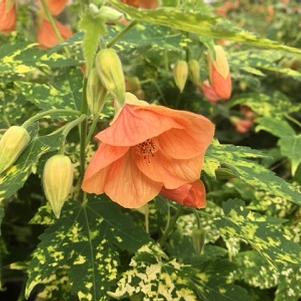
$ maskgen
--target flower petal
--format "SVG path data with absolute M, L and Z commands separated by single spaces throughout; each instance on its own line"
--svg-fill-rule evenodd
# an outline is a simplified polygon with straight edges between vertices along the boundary
M 97 150 L 89 164 L 89 165 L 85 173 L 84 181 L 92 177 L 101 170 L 119 159 L 124 155 L 125 155 L 129 148 L 127 147 L 116 147 L 112 146 L 102 143 Z
M 136 145 L 150 138 L 155 137 L 172 128 L 183 128 L 172 118 L 158 113 L 151 108 L 156 106 L 135 106 L 126 104 L 123 108 L 115 122 L 109 127 L 98 134 L 96 138 L 107 144 L 118 146 L 131 146 Z
M 107 195 L 115 202 L 124 207 L 129 208 L 138 208 L 144 205 L 150 201 L 156 196 L 158 195 L 162 187 L 162 184 L 151 180 L 146 177 L 136 166 L 132 159 L 131 153 L 130 152 L 112 164 L 106 178 L 104 190 Z
M 157 140 L 158 140 L 159 146 L 163 153 L 168 156 L 173 158 L 180 159 L 187 159 L 195 157 L 199 155 L 204 155 L 207 148 L 212 139 L 211 133 L 205 129 L 204 130 L 203 135 L 192 135 L 188 132 L 184 130 L 173 129 L 159 136 Z
M 107 167 L 99 171 L 95 174 L 92 175 L 94 176 L 86 177 L 85 175 L 85 177 L 82 184 L 82 190 L 88 193 L 93 193 L 99 195 L 103 193 L 104 193 L 104 186 L 107 175 L 110 168 L 110 166 Z
M 174 189 L 187 183 L 193 182 L 198 179 L 203 165 L 203 156 L 194 157 L 190 159 L 178 160 L 164 156 L 162 152 L 158 151 L 151 157 L 145 158 L 138 154 L 133 152 L 136 159 L 136 163 L 140 171 L 151 180 L 162 183 L 166 188 L 170 189 Z
M 172 190 L 164 188 L 161 190 L 160 194 L 171 200 L 175 201 L 180 204 L 189 207 L 194 208 L 198 208 L 198 209 L 207 207 L 206 206 L 206 191 L 204 185 L 202 181 L 198 180 L 199 181 L 196 181 L 191 184 L 186 184 L 176 189 L 172 189 Z

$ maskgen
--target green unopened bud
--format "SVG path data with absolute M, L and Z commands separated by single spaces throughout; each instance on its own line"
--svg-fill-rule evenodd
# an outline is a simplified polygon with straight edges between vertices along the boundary
M 121 62 L 115 50 L 111 49 L 104 49 L 99 51 L 96 57 L 95 66 L 96 64 L 96 70 L 104 87 L 116 97 L 119 104 L 121 107 L 124 103 L 125 99 L 125 82 L 124 75 Z
M 0 173 L 6 170 L 15 163 L 15 162 L 23 151 L 30 141 L 30 135 L 24 127 L 20 126 L 12 126 L 5 132 L 0 141 Z
M 175 65 L 174 70 L 174 79 L 176 84 L 180 91 L 181 92 L 183 91 L 188 77 L 188 66 L 187 62 L 183 60 L 179 60 Z
M 189 69 L 191 80 L 195 85 L 199 84 L 200 80 L 200 65 L 198 61 L 193 59 L 194 60 L 190 60 L 188 64 L 189 65 Z
M 117 21 L 123 17 L 123 15 L 122 13 L 118 11 L 113 8 L 106 6 L 102 6 L 99 11 L 99 16 L 100 16 L 106 21 L 113 22 Z
M 90 111 L 93 115 L 98 116 L 102 111 L 105 102 L 106 90 L 104 86 L 103 86 L 95 69 L 93 67 L 90 72 L 88 76 L 87 83 L 87 103 Z
M 197 255 L 198 255 L 202 252 L 205 242 L 205 231 L 200 229 L 194 229 L 192 232 L 192 241 L 194 249 Z
M 69 157 L 63 155 L 57 154 L 48 159 L 44 167 L 43 176 L 43 185 L 44 191 L 46 198 L 49 202 L 54 213 L 57 219 L 60 217 L 61 210 L 71 191 L 73 182 L 74 169 L 71 161 Z

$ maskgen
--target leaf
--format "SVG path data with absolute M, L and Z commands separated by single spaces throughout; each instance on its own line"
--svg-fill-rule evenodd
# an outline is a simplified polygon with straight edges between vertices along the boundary
M 129 15 L 135 19 L 142 22 L 170 27 L 182 31 L 194 33 L 206 38 L 231 40 L 252 45 L 258 47 L 262 48 L 280 50 L 301 55 L 301 50 L 296 48 L 283 45 L 271 40 L 256 37 L 254 34 L 240 29 L 235 26 L 230 22 L 218 17 L 213 16 L 207 12 L 195 12 L 190 10 L 186 12 L 175 8 L 161 8 L 154 10 L 139 10 L 121 3 L 117 0 L 110 0 L 110 3 L 116 8 Z
M 190 265 L 181 263 L 173 259 L 169 259 L 166 254 L 162 251 L 158 245 L 149 244 L 141 247 L 131 261 L 129 270 L 122 274 L 121 278 L 118 282 L 118 286 L 115 292 L 108 292 L 111 297 L 119 299 L 126 297 L 135 298 L 138 300 L 168 300 L 179 301 L 186 300 L 193 301 L 204 300 L 227 301 L 241 300 L 248 301 L 252 300 L 244 289 L 238 286 L 226 283 L 226 276 L 230 272 L 226 269 L 223 261 L 223 271 L 220 270 L 221 262 L 217 262 L 214 267 L 207 264 L 204 270 L 199 267 L 195 268 Z
M 45 154 L 49 152 L 57 150 L 61 144 L 62 134 L 60 133 L 38 137 L 34 137 L 24 152 L 17 161 L 15 165 L 10 168 L 4 173 L 0 175 L 0 201 L 4 199 L 8 198 L 17 192 L 24 184 L 31 173 L 33 168 L 38 162 L 40 157 Z
M 244 206 L 244 202 L 238 199 L 231 199 L 224 203 L 224 209 L 225 215 L 216 220 L 217 226 L 219 227 L 222 236 L 237 238 L 252 246 L 252 248 L 267 260 L 271 265 L 275 267 L 278 273 L 286 266 L 301 266 L 301 247 L 300 245 L 289 240 L 285 237 L 283 231 L 279 227 L 280 219 L 257 214 L 249 210 Z
M 281 138 L 278 143 L 280 147 L 281 153 L 284 156 L 288 158 L 291 162 L 291 167 L 292 175 L 294 176 L 300 163 L 301 163 L 301 135 L 295 135 L 291 136 L 282 137 Z
M 270 117 L 265 117 L 257 119 L 258 126 L 256 127 L 256 131 L 264 130 L 272 134 L 277 137 L 281 138 L 282 137 L 291 136 L 295 135 L 295 131 L 294 130 L 285 120 L 272 118 Z
M 57 284 L 61 282 L 60 276 L 62 271 L 66 271 L 66 276 L 71 289 L 71 293 L 76 294 L 80 301 L 93 301 L 108 300 L 107 292 L 114 283 L 118 273 L 118 254 L 116 248 L 127 250 L 133 252 L 149 240 L 145 232 L 136 227 L 132 220 L 116 205 L 103 196 L 89 201 L 83 204 L 75 201 L 70 201 L 66 203 L 62 213 L 62 217 L 47 229 L 44 234 L 40 237 L 41 241 L 33 254 L 28 271 L 28 279 L 26 287 L 26 297 L 28 298 L 34 287 L 39 284 L 43 284 L 47 287 L 53 287 L 49 280 L 55 280 Z M 53 288 L 53 294 L 62 288 L 59 286 Z
M 250 108 L 261 117 L 275 117 L 278 119 L 283 119 L 286 114 L 296 112 L 300 110 L 301 106 L 297 104 L 293 104 L 283 93 L 276 92 L 271 95 L 269 95 L 262 93 L 249 93 L 241 94 L 238 98 L 234 99 L 229 102 L 229 107 L 233 107 L 238 105 L 242 105 L 246 106 Z
M 0 208 L 0 239 L 1 237 L 1 226 L 4 215 L 4 209 L 1 205 Z M 0 286 L 1 288 L 1 284 Z
M 214 160 L 220 164 L 225 166 L 231 170 L 235 175 L 247 185 L 250 185 L 254 190 L 267 192 L 271 195 L 277 196 L 299 205 L 301 204 L 301 194 L 295 187 L 276 175 L 271 171 L 255 161 L 249 160 L 255 158 L 259 159 L 261 152 L 245 147 L 230 145 L 213 144 L 209 149 L 206 155 L 206 163 L 208 158 L 210 160 Z
M 291 165 L 292 175 L 294 176 L 301 161 L 300 151 L 301 147 L 301 135 L 296 135 L 294 130 L 286 121 L 278 119 L 265 117 L 257 120 L 259 124 L 256 129 L 257 131 L 264 130 L 280 138 L 278 144 L 280 147 L 281 154 L 286 157 L 291 161 Z
M 105 34 L 106 30 L 104 22 L 100 17 L 95 16 L 94 17 L 90 11 L 86 11 L 82 18 L 80 22 L 80 27 L 85 33 L 83 41 L 83 49 L 85 60 L 87 65 L 87 69 L 90 70 L 92 67 L 94 62 L 94 58 L 96 53 L 100 37 L 100 36 Z
M 237 263 L 237 268 L 235 274 L 235 278 L 244 281 L 249 285 L 253 287 L 257 287 L 261 289 L 269 289 L 274 287 L 278 285 L 279 274 L 277 270 L 265 260 L 266 259 L 256 252 L 254 251 L 245 251 L 240 253 L 234 258 L 236 265 Z

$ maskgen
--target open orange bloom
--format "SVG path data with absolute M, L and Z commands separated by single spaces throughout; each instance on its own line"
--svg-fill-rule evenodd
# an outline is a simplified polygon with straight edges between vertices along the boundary
M 229 67 L 228 61 L 224 49 L 220 46 L 214 46 L 215 53 L 215 57 L 210 53 L 208 58 L 209 66 L 210 83 L 217 96 L 222 100 L 227 100 L 231 97 L 232 89 L 232 82 Z
M 152 9 L 156 9 L 159 5 L 158 0 L 122 0 L 120 1 L 126 4 L 137 8 Z
M 10 32 L 14 31 L 16 27 L 16 8 L 15 1 L 13 0 L 0 0 L 0 32 L 7 34 Z
M 160 194 L 170 199 L 175 201 L 181 205 L 188 207 L 194 208 L 198 208 L 198 209 L 207 207 L 206 206 L 206 193 L 204 185 L 202 181 L 198 180 L 190 184 L 186 184 L 176 189 L 171 190 L 164 188 L 161 190 Z
M 41 47 L 44 48 L 51 48 L 59 44 L 60 43 L 49 21 L 48 21 L 44 19 L 42 22 L 38 31 L 38 41 Z M 56 21 L 57 26 L 64 40 L 66 40 L 70 38 L 73 34 L 71 30 L 60 22 Z
M 97 194 L 105 193 L 115 202 L 126 208 L 138 208 L 146 204 L 159 194 L 162 188 L 170 189 L 176 189 L 186 184 L 192 183 L 199 179 L 203 165 L 205 153 L 213 138 L 214 132 L 214 126 L 207 118 L 190 112 L 174 110 L 160 106 L 152 105 L 136 100 L 138 104 L 126 103 L 111 126 L 96 135 L 97 139 L 102 142 L 86 171 L 82 187 L 84 191 Z M 127 99 L 135 97 L 127 92 Z

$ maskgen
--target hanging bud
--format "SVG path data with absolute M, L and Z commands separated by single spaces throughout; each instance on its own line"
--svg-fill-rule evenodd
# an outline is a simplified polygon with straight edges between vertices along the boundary
M 209 67 L 210 82 L 212 87 L 216 93 L 221 99 L 226 100 L 231 97 L 232 87 L 232 83 L 230 71 L 228 62 L 225 51 L 224 51 L 223 47 L 219 46 L 214 46 L 214 53 L 209 53 L 208 57 Z
M 96 70 L 99 76 L 102 83 L 108 92 L 112 93 L 117 99 L 118 104 L 121 108 L 124 103 L 125 99 L 125 82 L 124 75 L 121 62 L 115 50 L 111 49 L 104 49 L 99 51 L 96 57 L 95 66 L 96 64 Z
M 30 141 L 30 135 L 24 127 L 20 126 L 11 126 L 3 135 L 0 141 L 0 173 L 6 170 L 15 163 L 15 162 L 21 154 Z
M 198 255 L 200 255 L 203 249 L 205 242 L 205 231 L 201 229 L 194 229 L 192 232 L 192 241 L 195 252 Z
M 87 83 L 87 103 L 90 111 L 93 115 L 98 116 L 102 111 L 105 102 L 106 90 L 102 84 L 96 71 L 94 67 L 90 72 L 88 76 Z
M 174 70 L 174 78 L 175 82 L 181 93 L 184 89 L 188 76 L 188 66 L 187 62 L 183 60 L 179 60 L 175 65 Z
M 190 60 L 188 64 L 189 66 L 189 71 L 192 83 L 193 82 L 197 86 L 200 81 L 200 65 L 198 61 L 193 59 L 194 60 Z
M 102 6 L 99 11 L 98 17 L 99 16 L 104 20 L 108 22 L 115 22 L 119 20 L 123 17 L 123 15 L 122 13 L 118 11 L 113 8 L 106 6 Z
M 73 182 L 73 177 L 74 171 L 72 163 L 69 157 L 63 155 L 57 154 L 48 159 L 44 167 L 43 176 L 43 185 L 44 191 L 46 198 L 49 202 L 54 213 L 57 219 L 60 217 L 61 210 L 71 191 L 72 186 Z

